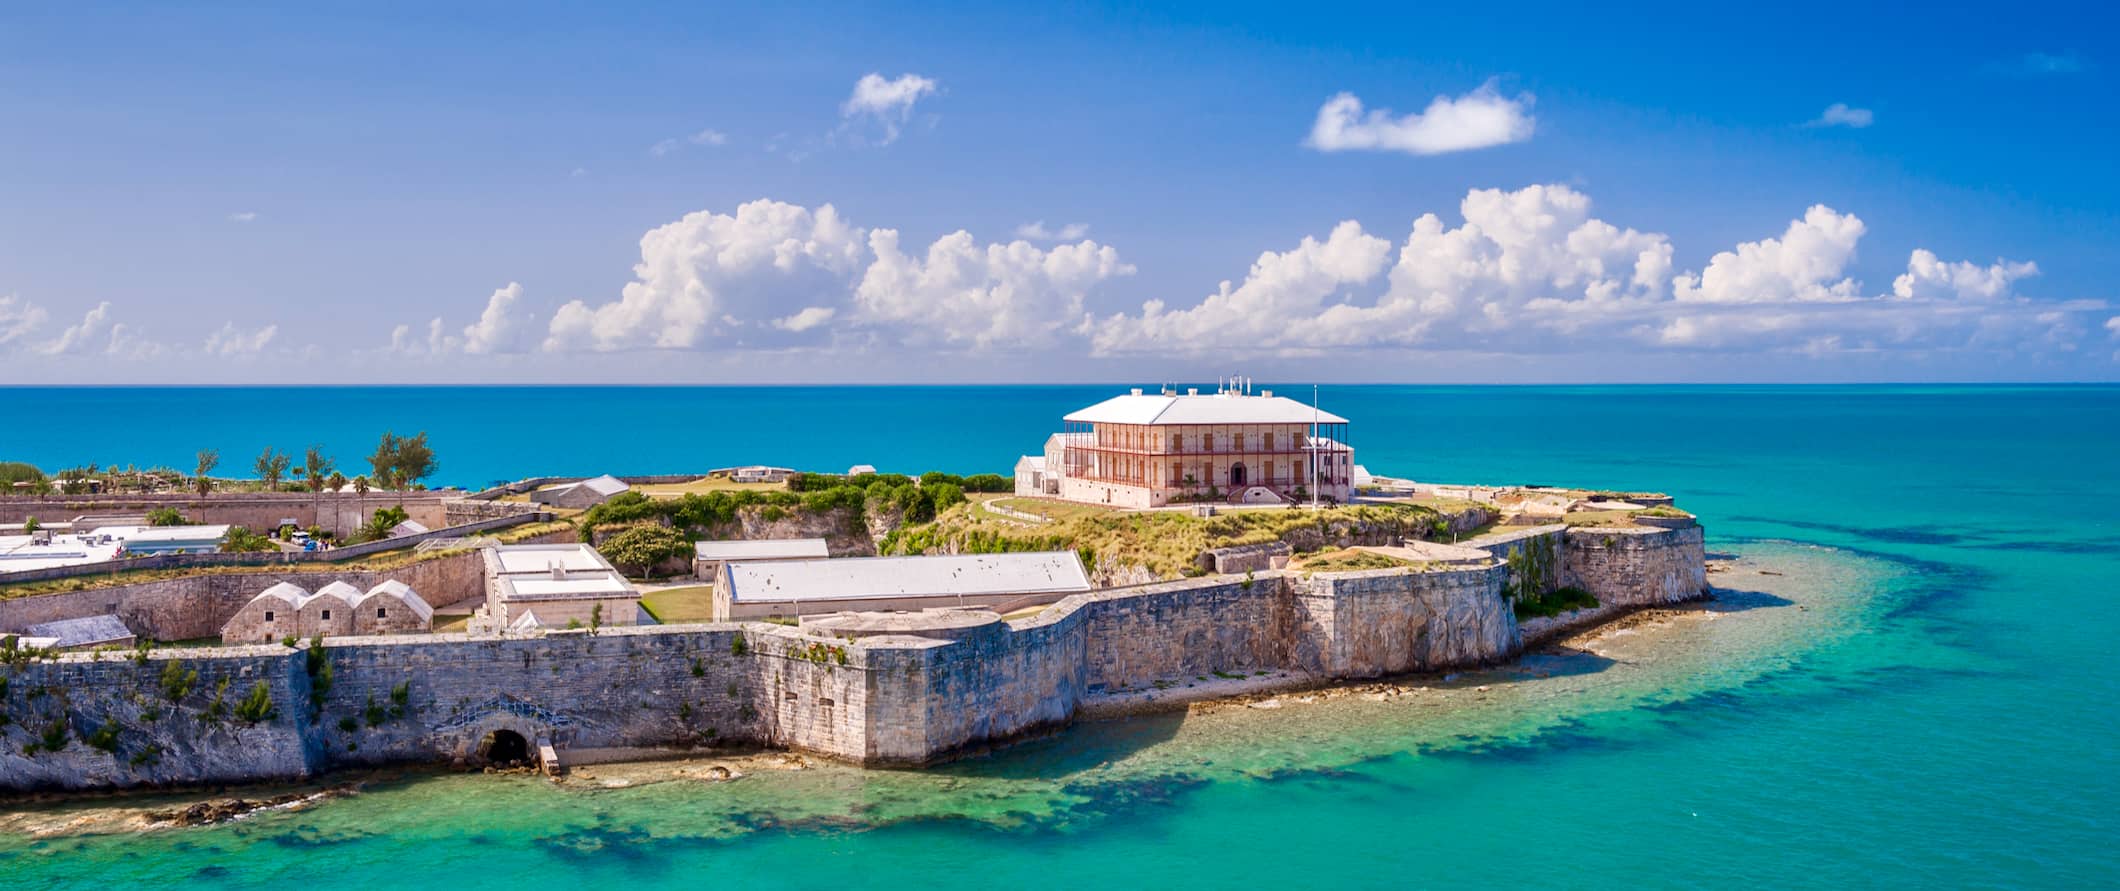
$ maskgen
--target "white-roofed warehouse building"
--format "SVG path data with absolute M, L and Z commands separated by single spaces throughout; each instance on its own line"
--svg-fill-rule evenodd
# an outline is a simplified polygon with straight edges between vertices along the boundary
M 797 539 L 705 540 L 695 542 L 694 570 L 697 576 L 703 579 L 714 579 L 725 562 L 767 562 L 793 560 L 819 560 L 829 558 L 828 542 L 822 538 L 802 538 Z
M 570 623 L 621 626 L 640 624 L 639 592 L 590 545 L 575 543 L 495 545 L 484 550 L 488 588 L 486 615 L 503 627 L 511 627 L 525 613 L 533 610 L 541 627 L 565 627 Z
M 781 618 L 853 610 L 917 610 L 938 607 L 988 607 L 1056 601 L 1071 594 L 1092 590 L 1078 555 L 1070 551 L 1049 552 L 845 558 L 826 560 L 757 563 L 725 562 L 715 580 L 714 605 L 715 621 Z

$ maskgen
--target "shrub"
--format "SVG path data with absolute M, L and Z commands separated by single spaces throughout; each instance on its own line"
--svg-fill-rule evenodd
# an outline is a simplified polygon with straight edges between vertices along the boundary
M 235 713 L 238 718 L 248 723 L 256 723 L 273 717 L 276 712 L 268 689 L 262 680 L 255 683 L 248 695 L 237 705 Z
M 1599 602 L 1593 595 L 1578 587 L 1568 586 L 1547 593 L 1518 600 L 1513 608 L 1519 621 L 1527 619 L 1554 616 L 1565 612 L 1598 606 Z
M 220 541 L 220 551 L 233 553 L 274 551 L 278 548 L 266 537 L 251 531 L 244 526 L 232 526 Z
M 637 525 L 626 528 L 603 540 L 596 548 L 605 557 L 620 567 L 636 567 L 644 574 L 665 560 L 680 559 L 689 560 L 694 554 L 694 545 L 686 534 L 676 529 L 658 525 Z
M 149 525 L 158 527 L 187 525 L 188 521 L 179 511 L 172 507 L 161 507 L 150 511 L 146 516 Z
M 181 660 L 172 660 L 165 665 L 160 677 L 160 686 L 163 697 L 173 704 L 178 703 L 190 693 L 200 677 L 197 669 L 186 669 Z
M 113 718 L 106 721 L 94 731 L 83 736 L 83 741 L 92 747 L 106 753 L 114 753 L 118 746 L 118 737 L 121 727 Z

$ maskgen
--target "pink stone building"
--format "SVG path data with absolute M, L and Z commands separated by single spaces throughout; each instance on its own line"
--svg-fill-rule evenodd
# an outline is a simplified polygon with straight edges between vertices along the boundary
M 1018 465 L 1018 494 L 1130 508 L 1148 508 L 1183 503 L 1279 503 L 1308 501 L 1345 502 L 1352 492 L 1353 451 L 1346 443 L 1347 419 L 1271 392 L 1231 388 L 1210 394 L 1170 389 L 1149 395 L 1138 389 L 1064 416 L 1065 429 L 1048 439 L 1044 456 L 1026 456 Z

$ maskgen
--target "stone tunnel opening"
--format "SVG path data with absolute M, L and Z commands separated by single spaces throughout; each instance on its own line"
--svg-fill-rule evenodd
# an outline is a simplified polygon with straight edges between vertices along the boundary
M 528 763 L 530 759 L 529 743 L 521 734 L 512 730 L 498 729 L 487 734 L 480 743 L 479 750 L 480 759 L 485 765 L 498 767 L 518 765 Z

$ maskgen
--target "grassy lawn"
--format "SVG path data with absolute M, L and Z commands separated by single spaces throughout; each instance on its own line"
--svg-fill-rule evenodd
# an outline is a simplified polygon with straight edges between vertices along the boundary
M 470 616 L 466 615 L 446 618 L 438 617 L 433 624 L 431 633 L 453 633 L 462 632 L 466 630 Z
M 1630 510 L 1612 510 L 1610 511 L 1584 511 L 1570 512 L 1562 515 L 1562 522 L 1570 526 L 1601 527 L 1634 525 L 1631 516 L 1634 512 Z
M 703 477 L 686 483 L 662 484 L 651 484 L 633 487 L 649 497 L 674 499 L 686 494 L 703 494 L 715 491 L 786 491 L 786 483 L 741 483 L 722 477 Z
M 649 592 L 642 594 L 641 605 L 661 624 L 701 623 L 713 621 L 713 586 L 698 585 Z
M 1290 568 L 1308 572 L 1339 572 L 1410 567 L 1420 565 L 1412 561 L 1355 548 L 1349 548 L 1324 552 L 1305 558 L 1294 564 Z
M 1008 509 L 1044 517 L 1050 520 L 1063 520 L 1081 517 L 1101 516 L 1116 513 L 1113 509 L 1091 504 L 1084 504 L 1051 499 L 1010 496 L 1005 495 L 981 500 L 981 504 L 993 504 Z

